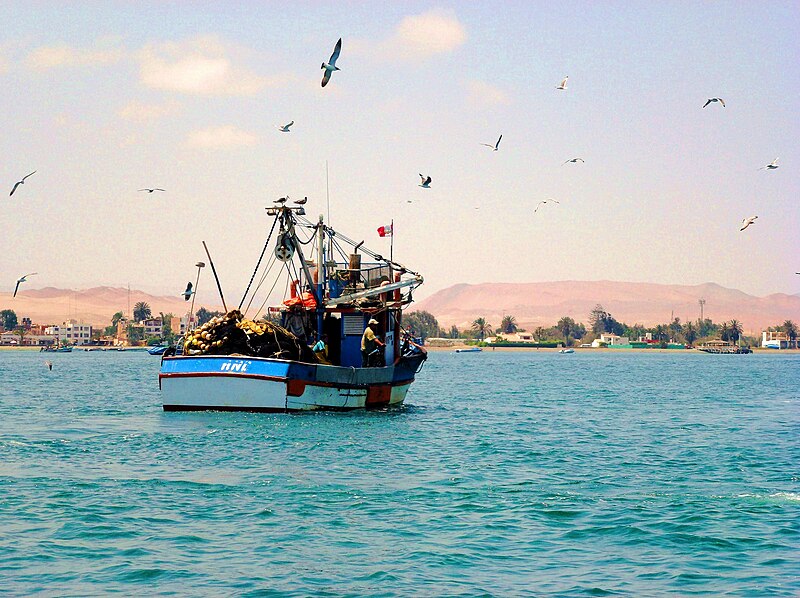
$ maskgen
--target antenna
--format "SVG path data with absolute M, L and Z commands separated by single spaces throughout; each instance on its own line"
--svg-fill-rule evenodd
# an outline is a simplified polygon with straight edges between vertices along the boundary
M 328 164 L 327 159 L 325 163 L 326 169 L 326 190 L 327 212 L 327 218 L 328 226 L 331 226 L 330 207 L 329 187 Z

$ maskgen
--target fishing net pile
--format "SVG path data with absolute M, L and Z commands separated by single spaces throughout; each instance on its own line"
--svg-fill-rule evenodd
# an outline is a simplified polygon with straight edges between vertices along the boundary
M 245 319 L 239 310 L 233 310 L 224 315 L 216 317 L 187 334 L 184 344 L 184 355 L 237 355 L 265 357 L 312 363 L 318 363 L 318 359 L 311 349 L 285 328 L 267 321 L 256 321 Z

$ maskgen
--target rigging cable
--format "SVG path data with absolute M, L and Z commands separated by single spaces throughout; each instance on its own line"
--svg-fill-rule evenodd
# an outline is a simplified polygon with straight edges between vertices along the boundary
M 246 290 L 239 304 L 238 309 L 240 310 L 249 291 L 256 274 L 260 266 L 262 260 L 269 244 L 271 236 L 274 230 L 274 228 L 278 220 L 277 216 L 273 221 L 272 226 L 269 233 L 263 249 L 259 258 L 258 262 L 249 282 Z
M 270 272 L 272 268 L 277 263 L 277 259 L 275 255 L 273 255 L 268 262 L 267 266 L 251 296 L 247 306 L 244 313 L 245 315 L 249 310 L 256 295 L 262 286 Z

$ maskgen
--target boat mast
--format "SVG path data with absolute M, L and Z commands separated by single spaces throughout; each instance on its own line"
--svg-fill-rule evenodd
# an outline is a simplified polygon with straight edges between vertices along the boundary
M 324 290 L 326 283 L 325 252 L 324 249 L 324 233 L 325 229 L 323 215 L 320 214 L 316 232 L 317 236 L 317 282 L 316 286 L 317 290 L 317 340 L 321 339 L 322 333 L 324 310 L 323 300 L 324 296 Z

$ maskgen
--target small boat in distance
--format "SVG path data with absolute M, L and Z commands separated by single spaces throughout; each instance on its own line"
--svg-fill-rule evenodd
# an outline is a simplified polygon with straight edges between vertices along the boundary
M 563 348 L 559 350 L 558 353 L 563 354 L 570 354 L 575 352 L 574 349 L 570 348 Z
M 478 347 L 472 347 L 468 348 L 463 348 L 455 349 L 456 354 L 457 353 L 469 353 L 482 352 L 482 348 Z

